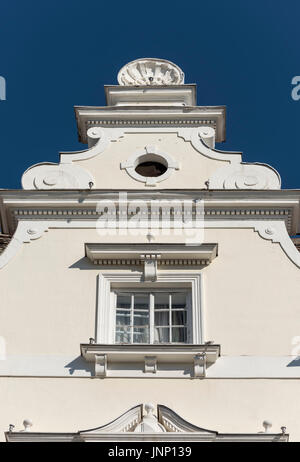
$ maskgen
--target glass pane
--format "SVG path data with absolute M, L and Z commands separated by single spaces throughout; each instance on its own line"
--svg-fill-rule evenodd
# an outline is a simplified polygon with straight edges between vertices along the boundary
M 145 310 L 149 310 L 149 302 L 150 294 L 140 294 L 136 293 L 135 295 L 134 293 L 134 310 L 139 310 L 143 309 Z
M 149 312 L 141 311 L 135 311 L 134 314 L 134 326 L 150 325 L 149 324 Z
M 149 343 L 149 329 L 147 328 L 139 328 L 135 327 L 133 331 L 133 343 Z
M 169 324 L 169 311 L 155 311 L 155 326 L 168 326 Z
M 186 306 L 186 293 L 173 293 L 172 296 L 172 308 L 185 308 Z
M 116 330 L 116 342 L 119 343 L 129 343 L 131 342 L 130 327 L 128 326 L 120 327 L 118 326 Z
M 178 326 L 181 325 L 186 325 L 186 311 L 180 310 L 178 311 L 172 311 L 172 325 Z
M 167 293 L 157 293 L 154 295 L 155 301 L 155 309 L 169 309 L 169 294 Z
M 116 317 L 116 324 L 119 325 L 130 325 L 130 312 L 128 311 L 117 310 Z
M 179 327 L 181 328 L 176 327 L 174 328 L 172 328 L 172 342 L 186 342 L 186 328 Z
M 131 305 L 131 294 L 123 294 L 119 293 L 118 295 L 117 293 L 117 308 L 125 308 L 130 309 Z
M 154 342 L 157 343 L 168 343 L 170 342 L 169 337 L 169 328 L 159 327 L 155 327 L 154 332 Z

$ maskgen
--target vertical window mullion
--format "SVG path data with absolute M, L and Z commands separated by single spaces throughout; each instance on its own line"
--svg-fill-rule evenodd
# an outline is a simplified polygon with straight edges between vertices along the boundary
M 169 341 L 171 344 L 172 340 L 172 296 L 173 295 L 169 294 Z
M 130 319 L 130 326 L 131 324 L 130 331 L 130 335 L 131 343 L 133 343 L 133 339 L 134 321 L 134 294 L 132 294 L 131 297 L 131 302 Z
M 149 296 L 149 338 L 150 344 L 153 344 L 154 342 L 154 304 L 155 302 L 153 293 L 150 293 Z

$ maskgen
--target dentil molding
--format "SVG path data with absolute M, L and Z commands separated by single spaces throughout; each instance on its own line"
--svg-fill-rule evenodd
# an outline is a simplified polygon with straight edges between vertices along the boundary
M 268 240 L 274 243 L 278 243 L 291 262 L 300 268 L 300 254 L 289 236 L 284 219 L 253 219 L 249 218 L 245 219 L 241 219 L 235 216 L 230 217 L 225 214 L 218 218 L 216 217 L 211 217 L 205 221 L 205 229 L 252 229 L 259 234 L 261 238 Z M 19 221 L 15 232 L 10 242 L 0 256 L 0 269 L 6 265 L 17 253 L 23 244 L 39 238 L 52 227 L 61 229 L 78 227 L 83 229 L 96 227 L 95 221 L 90 221 L 90 215 L 83 215 L 80 222 L 69 221 L 68 215 L 62 212 L 58 219 L 50 215 L 48 219 L 42 219 L 39 214 L 31 215 L 30 219 L 24 219 Z M 150 279 L 153 275 L 153 266 L 151 264 L 148 272 Z

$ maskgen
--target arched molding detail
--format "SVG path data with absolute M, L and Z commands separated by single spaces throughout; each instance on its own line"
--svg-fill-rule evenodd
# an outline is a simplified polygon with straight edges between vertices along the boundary
M 115 141 L 124 135 L 123 130 L 113 129 L 102 129 L 98 127 L 91 127 L 88 131 L 90 149 L 81 151 L 65 152 L 60 152 L 60 164 L 46 162 L 40 163 L 32 166 L 23 173 L 22 180 L 22 185 L 23 189 L 36 189 L 40 190 L 45 189 L 89 189 L 96 186 L 94 177 L 86 170 L 82 167 L 72 163 L 75 162 L 92 158 L 102 153 L 108 146 L 111 141 Z
M 224 166 L 217 170 L 208 180 L 209 188 L 212 189 L 280 189 L 281 185 L 281 181 L 279 173 L 269 165 L 260 163 L 242 163 L 242 153 L 236 152 L 221 151 L 214 148 L 214 139 L 213 135 L 214 129 L 210 127 L 199 127 L 194 129 L 188 128 L 178 129 L 178 136 L 190 142 L 195 149 L 201 154 L 215 160 L 230 162 L 230 165 Z
M 105 151 L 111 141 L 115 141 L 124 136 L 125 130 L 116 128 L 110 128 L 90 127 L 87 132 L 89 149 L 80 151 L 64 152 L 60 152 L 60 163 L 69 163 L 78 161 L 85 160 L 95 157 Z
M 143 404 L 138 405 L 133 407 L 111 422 L 105 425 L 91 429 L 85 430 L 80 431 L 79 434 L 92 433 L 96 433 L 103 432 L 108 433 L 129 432 L 133 432 L 137 426 L 141 422 L 143 415 Z
M 23 189 L 30 189 L 28 190 L 36 189 L 40 190 L 57 189 L 89 189 L 90 187 L 95 185 L 95 181 L 92 175 L 88 171 L 81 167 L 76 165 L 70 164 L 41 163 L 33 166 L 24 172 L 22 179 L 22 185 Z
M 11 259 L 15 257 L 24 243 L 29 243 L 33 240 L 39 239 L 43 234 L 44 232 L 48 231 L 48 223 L 42 222 L 22 221 L 24 222 L 19 222 L 16 230 L 11 240 L 3 252 L 0 256 L 0 269 L 2 269 Z
M 256 163 L 242 163 L 234 163 L 218 169 L 209 179 L 209 189 L 258 189 L 260 190 L 265 189 L 280 189 L 281 185 L 281 181 L 279 173 L 274 169 L 266 164 Z
M 231 162 L 232 163 L 237 163 L 241 162 L 242 156 L 242 152 L 233 152 L 217 150 L 209 145 L 214 146 L 214 142 L 212 142 L 213 137 L 211 132 L 215 130 L 211 127 L 202 127 L 192 128 L 177 128 L 177 132 L 178 136 L 191 143 L 195 150 L 196 150 L 201 154 L 207 157 L 215 160 Z

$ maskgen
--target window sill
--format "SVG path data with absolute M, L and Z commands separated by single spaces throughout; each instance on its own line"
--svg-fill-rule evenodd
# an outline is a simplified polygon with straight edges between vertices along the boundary
M 147 378 L 151 377 L 160 378 L 204 378 L 206 374 L 206 368 L 215 363 L 220 355 L 220 345 L 210 344 L 201 345 L 189 344 L 81 344 L 81 355 L 86 361 L 95 363 L 95 371 L 94 376 L 99 378 L 112 377 L 134 377 Z

